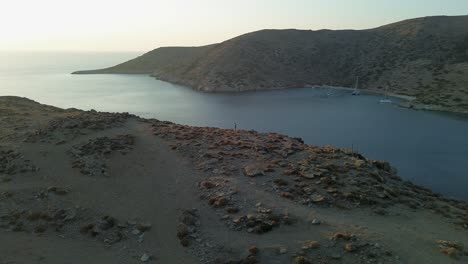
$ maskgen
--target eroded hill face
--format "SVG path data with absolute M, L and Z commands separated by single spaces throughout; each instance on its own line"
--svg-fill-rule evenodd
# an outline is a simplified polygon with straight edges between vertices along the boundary
M 190 86 L 200 91 L 237 91 L 299 87 L 307 85 L 318 85 L 353 86 L 356 75 L 360 77 L 360 88 L 398 93 L 417 97 L 416 104 L 438 105 L 454 111 L 468 108 L 468 16 L 456 17 L 431 17 L 408 20 L 369 30 L 321 30 L 317 31 L 301 30 L 263 30 L 243 35 L 218 44 L 194 48 L 160 48 L 125 63 L 107 69 L 78 73 L 150 73 L 160 79 Z

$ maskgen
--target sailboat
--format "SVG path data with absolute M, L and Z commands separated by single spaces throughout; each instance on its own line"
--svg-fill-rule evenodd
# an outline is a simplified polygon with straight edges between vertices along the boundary
M 384 98 L 382 98 L 378 101 L 381 103 L 392 103 L 392 100 L 388 97 L 387 88 L 385 90 L 385 94 Z
M 356 81 L 354 89 L 352 93 L 352 95 L 360 95 L 360 91 L 358 89 L 359 76 L 357 76 L 356 79 Z

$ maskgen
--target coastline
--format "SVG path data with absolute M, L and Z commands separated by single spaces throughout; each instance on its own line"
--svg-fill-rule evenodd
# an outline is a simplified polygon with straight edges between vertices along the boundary
M 448 107 L 440 105 L 431 105 L 418 103 L 414 103 L 417 99 L 417 97 L 393 93 L 388 93 L 387 96 L 396 98 L 404 100 L 398 104 L 398 106 L 411 109 L 418 110 L 428 111 L 443 112 L 455 114 L 468 115 L 468 110 L 464 109 L 459 109 L 455 107 Z M 308 85 L 307 88 L 322 88 L 340 90 L 350 91 L 350 92 L 354 90 L 354 88 L 343 87 L 329 86 L 318 86 Z M 368 94 L 381 95 L 385 95 L 385 92 L 368 89 L 359 89 L 360 91 Z
M 345 87 L 333 86 L 324 86 L 310 85 L 306 85 L 307 88 L 324 88 L 337 90 L 354 91 L 354 88 Z M 386 94 L 390 97 L 392 97 L 405 100 L 407 101 L 411 101 L 416 100 L 416 97 L 412 96 L 405 95 L 393 93 Z M 385 95 L 385 92 L 373 90 L 371 89 L 359 89 L 359 91 L 369 94 L 381 95 Z
M 137 73 L 117 73 L 107 72 L 105 70 L 94 70 L 76 71 L 70 74 L 123 74 L 138 75 L 140 74 L 147 75 L 158 80 L 186 87 L 195 91 L 205 93 L 233 93 L 256 92 L 301 88 L 300 86 L 283 87 L 265 88 L 250 88 L 241 90 L 221 89 L 217 90 L 213 89 L 206 90 L 199 88 L 195 88 L 194 84 L 192 83 L 178 81 L 170 78 L 161 78 L 153 73 L 151 74 L 139 72 Z M 439 105 L 431 105 L 419 103 L 414 103 L 417 99 L 417 97 L 395 93 L 388 93 L 387 96 L 404 100 L 404 102 L 400 102 L 398 106 L 411 109 L 418 110 L 442 112 L 453 113 L 457 114 L 468 115 L 468 109 L 464 109 L 455 107 L 454 106 L 450 107 Z M 330 89 L 351 91 L 355 88 L 323 85 L 304 85 L 302 88 L 325 88 Z M 364 93 L 378 95 L 385 95 L 385 92 L 372 89 L 358 89 Z
M 468 116 L 468 110 L 455 108 L 451 107 L 447 107 L 439 105 L 420 104 L 416 104 L 409 102 L 403 102 L 399 105 L 402 107 L 408 108 L 416 110 L 432 111 L 439 112 L 443 112 L 455 114 L 460 114 L 464 116 Z

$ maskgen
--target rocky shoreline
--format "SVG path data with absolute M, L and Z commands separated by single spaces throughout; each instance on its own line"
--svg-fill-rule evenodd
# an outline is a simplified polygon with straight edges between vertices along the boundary
M 399 104 L 399 106 L 416 110 L 434 111 L 461 114 L 468 114 L 468 110 L 462 108 L 450 107 L 439 105 L 416 103 L 410 101 L 406 101 Z
M 445 112 L 459 114 L 468 114 L 466 107 L 447 106 L 436 104 L 427 104 L 421 103 L 418 97 L 413 95 L 407 95 L 391 92 L 388 96 L 404 100 L 404 101 L 398 104 L 398 106 L 411 109 L 418 110 Z M 196 89 L 199 91 L 210 93 L 228 93 L 251 92 L 255 91 L 257 92 L 288 89 L 292 89 L 304 86 L 306 88 L 324 88 L 331 89 L 352 91 L 355 88 L 321 85 L 305 85 L 297 84 L 299 85 L 281 86 L 270 86 L 266 87 L 252 86 L 247 88 L 245 87 L 237 89 L 233 89 L 232 87 L 228 87 L 213 89 Z M 179 85 L 189 87 L 196 87 L 196 84 L 190 81 L 167 78 L 163 78 L 154 74 L 150 74 L 150 76 L 162 81 L 168 82 Z M 365 88 L 367 89 L 359 89 L 365 93 L 380 95 L 386 95 L 386 92 L 381 89 L 375 89 Z M 97 70 L 98 71 L 78 71 L 71 74 L 120 74 L 116 73 Z M 145 74 L 143 73 L 126 73 L 129 74 Z
M 238 92 L 281 89 L 303 87 L 308 84 L 319 85 L 332 83 L 337 86 L 350 87 L 354 86 L 356 76 L 360 76 L 359 87 L 374 92 L 387 92 L 397 95 L 405 94 L 416 98 L 412 103 L 413 108 L 443 111 L 468 112 L 468 16 L 434 16 L 411 19 L 367 30 L 302 30 L 290 29 L 280 30 L 268 29 L 247 33 L 216 44 L 198 47 L 163 47 L 155 49 L 128 61 L 103 69 L 75 72 L 75 74 L 148 74 L 161 80 L 184 85 L 199 91 L 210 92 Z
M 128 114 L 106 113 L 49 107 L 24 98 L 0 97 L 0 246 L 0 263 L 158 263 L 462 263 L 468 260 L 468 203 L 447 198 L 400 178 L 390 164 L 384 161 L 369 160 L 358 153 L 333 147 L 320 147 L 304 144 L 301 139 L 273 133 L 188 126 L 152 119 L 144 119 Z
M 393 93 L 388 93 L 387 96 L 396 98 L 404 100 L 398 104 L 398 106 L 415 110 L 434 111 L 451 113 L 462 114 L 468 114 L 468 110 L 461 108 L 444 106 L 440 105 L 426 104 L 418 103 L 417 97 L 413 96 L 406 95 Z M 322 88 L 340 90 L 350 91 L 350 92 L 354 90 L 354 88 L 343 87 L 329 86 L 320 86 L 308 85 L 305 87 L 312 88 Z M 386 95 L 386 93 L 383 91 L 371 89 L 360 89 L 360 91 L 365 93 L 379 95 Z

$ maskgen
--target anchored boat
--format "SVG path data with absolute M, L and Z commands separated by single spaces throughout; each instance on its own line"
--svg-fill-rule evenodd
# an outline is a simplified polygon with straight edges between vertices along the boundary
M 357 76 L 356 79 L 354 90 L 353 89 L 352 95 L 360 95 L 360 90 L 358 88 L 359 76 Z
M 392 103 L 392 101 L 388 96 L 387 89 L 385 90 L 385 94 L 384 98 L 380 99 L 379 102 L 382 103 Z

